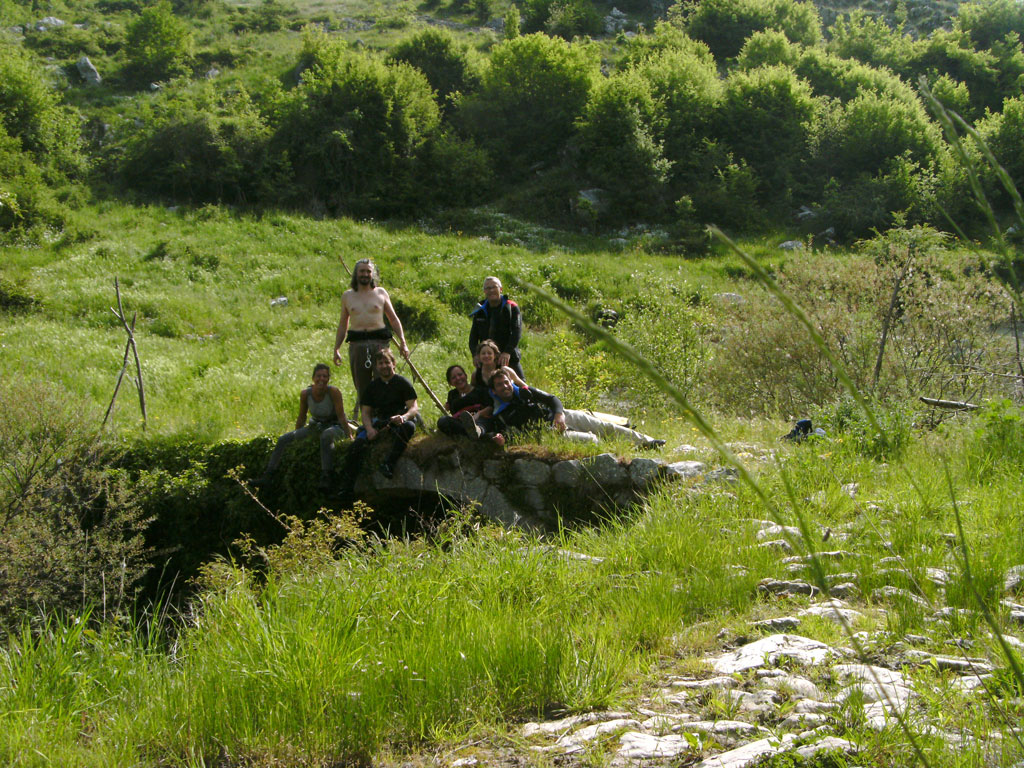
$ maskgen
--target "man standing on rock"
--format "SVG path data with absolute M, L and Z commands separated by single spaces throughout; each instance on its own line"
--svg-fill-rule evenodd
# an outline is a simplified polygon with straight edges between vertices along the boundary
M 481 342 L 488 339 L 494 341 L 500 352 L 497 362 L 498 366 L 510 366 L 522 380 L 526 378 L 520 363 L 520 351 L 518 347 L 522 333 L 522 322 L 520 309 L 516 303 L 503 294 L 501 281 L 497 277 L 489 276 L 484 279 L 484 300 L 480 302 L 471 314 L 472 325 L 469 340 L 470 352 L 475 356 Z M 479 364 L 478 360 L 474 356 L 474 363 Z
M 377 269 L 371 259 L 361 259 L 356 262 L 351 279 L 351 287 L 343 293 L 341 313 L 335 341 L 334 358 L 335 365 L 342 365 L 341 346 L 346 339 L 349 344 L 348 358 L 357 400 L 361 401 L 362 393 L 373 377 L 373 357 L 376 352 L 388 348 L 393 332 L 399 340 L 399 352 L 408 360 L 409 352 L 402 326 L 386 290 L 377 286 Z M 385 316 L 391 328 L 385 325 Z

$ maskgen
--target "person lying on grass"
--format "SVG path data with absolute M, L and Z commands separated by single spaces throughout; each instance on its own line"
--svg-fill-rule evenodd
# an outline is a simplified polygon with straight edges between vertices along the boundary
M 339 492 L 340 497 L 351 496 L 369 444 L 385 434 L 393 435 L 393 442 L 385 460 L 379 467 L 380 473 L 387 478 L 393 477 L 395 466 L 415 431 L 415 419 L 419 411 L 416 392 L 410 381 L 396 372 L 396 358 L 389 349 L 380 349 L 373 356 L 375 376 L 360 395 L 360 406 L 362 426 L 358 431 L 346 459 L 343 484 Z
M 465 370 L 462 366 L 456 364 L 449 367 L 446 372 L 446 379 L 452 388 L 448 393 L 445 406 L 450 415 L 442 416 L 437 423 L 437 429 L 448 436 L 465 436 L 466 432 L 458 420 L 461 413 L 466 412 L 473 413 L 491 405 L 491 397 L 487 389 L 482 386 L 474 386 L 470 383 Z
M 662 447 L 666 442 L 625 427 L 598 419 L 582 411 L 565 409 L 558 397 L 533 387 L 518 387 L 504 369 L 498 369 L 491 375 L 490 386 L 493 404 L 477 414 L 465 413 L 459 416 L 459 421 L 470 436 L 490 440 L 499 445 L 504 445 L 509 431 L 534 429 L 548 423 L 570 439 L 585 442 L 597 442 L 599 435 L 606 437 L 622 437 L 645 449 Z
M 342 394 L 338 388 L 330 385 L 330 367 L 323 363 L 317 363 L 313 370 L 311 386 L 300 391 L 299 410 L 295 430 L 282 435 L 278 440 L 262 476 L 255 481 L 256 485 L 268 485 L 278 470 L 284 451 L 290 443 L 319 434 L 321 467 L 320 484 L 321 489 L 327 489 L 333 462 L 333 442 L 343 434 L 351 440 L 352 434 L 345 412 Z

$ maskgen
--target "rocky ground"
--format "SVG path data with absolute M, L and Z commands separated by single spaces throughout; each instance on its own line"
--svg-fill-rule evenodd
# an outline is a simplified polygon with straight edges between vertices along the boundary
M 763 580 L 757 587 L 760 606 L 771 618 L 722 629 L 715 638 L 716 650 L 697 654 L 686 637 L 675 639 L 648 685 L 623 707 L 522 724 L 503 745 L 473 742 L 434 759 L 444 765 L 529 765 L 696 766 L 700 768 L 744 768 L 748 766 L 854 766 L 915 764 L 914 748 L 901 719 L 924 749 L 975 750 L 974 764 L 1023 766 L 1020 724 L 1024 703 L 1006 683 L 1004 655 L 983 621 L 970 621 L 969 610 L 951 608 L 921 596 L 926 592 L 941 595 L 951 573 L 938 567 L 926 571 L 935 589 L 908 588 L 908 571 L 898 558 L 880 558 L 874 572 L 890 575 L 890 583 L 862 593 L 856 571 L 829 576 L 827 595 L 805 578 L 809 558 L 790 554 L 801 532 L 766 521 L 754 521 L 760 546 L 779 552 L 779 570 L 790 578 Z M 1020 654 L 1024 607 L 1009 599 L 1021 592 L 1024 565 L 1006 572 L 1000 619 L 1014 631 L 1003 633 L 1003 641 Z M 925 629 L 919 633 L 893 633 L 898 611 L 918 611 Z M 853 554 L 839 547 L 818 555 L 835 566 Z M 988 715 L 978 719 L 966 715 L 980 705 Z M 844 533 L 837 530 L 829 539 L 843 545 Z M 815 639 L 806 635 L 831 636 L 832 643 Z

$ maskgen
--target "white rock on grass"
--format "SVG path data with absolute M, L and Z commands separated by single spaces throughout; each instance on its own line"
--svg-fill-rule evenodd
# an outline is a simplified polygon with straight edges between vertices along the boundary
M 751 742 L 740 747 L 705 759 L 697 764 L 696 768 L 742 768 L 767 755 L 774 754 L 784 751 L 790 746 L 795 739 L 793 735 L 787 734 L 780 739 L 774 738 L 766 738 Z
M 807 616 L 813 616 L 828 619 L 839 624 L 852 624 L 857 620 L 863 618 L 863 614 L 849 607 L 842 600 L 832 599 L 819 604 L 813 605 L 801 611 L 798 615 L 802 617 Z
M 627 732 L 621 737 L 618 758 L 628 760 L 644 760 L 658 758 L 672 758 L 690 749 L 690 743 L 680 735 L 657 736 L 640 732 Z
M 836 657 L 840 655 L 836 650 L 822 642 L 797 635 L 777 634 L 750 643 L 733 652 L 725 654 L 711 660 L 714 670 L 720 674 L 731 674 L 761 667 L 777 665 L 780 661 L 788 661 L 804 666 L 821 664 L 831 657 Z
M 537 734 L 550 735 L 561 735 L 568 732 L 576 726 L 590 723 L 611 721 L 630 717 L 629 713 L 617 712 L 591 712 L 573 716 L 554 721 L 539 722 L 529 722 L 524 725 L 521 732 L 524 737 L 528 738 Z
M 642 727 L 640 722 L 631 718 L 621 718 L 593 724 L 574 732 L 565 734 L 558 739 L 554 745 L 540 747 L 536 746 L 530 748 L 536 752 L 546 752 L 559 751 L 570 754 L 583 750 L 585 744 L 603 735 L 613 733 L 625 729 Z
M 739 681 L 734 677 L 723 675 L 705 679 L 684 678 L 671 680 L 669 684 L 671 688 L 692 690 L 723 689 L 734 688 L 739 685 Z

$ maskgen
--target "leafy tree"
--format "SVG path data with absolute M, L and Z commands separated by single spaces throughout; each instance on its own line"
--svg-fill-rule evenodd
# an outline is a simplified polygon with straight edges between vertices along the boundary
M 748 72 L 734 71 L 726 80 L 723 101 L 717 115 L 718 133 L 738 157 L 746 161 L 762 180 L 762 197 L 784 205 L 798 175 L 801 163 L 806 153 L 817 105 L 807 84 L 790 69 L 781 66 L 759 68 Z
M 702 55 L 701 50 L 689 49 L 667 49 L 645 60 L 636 67 L 637 72 L 650 83 L 650 89 L 658 108 L 658 118 L 656 122 L 656 138 L 663 143 L 666 157 L 674 163 L 684 163 L 700 144 L 703 138 L 711 133 L 713 116 L 722 95 L 722 87 L 713 59 Z
M 902 27 L 894 29 L 881 17 L 868 14 L 859 9 L 850 14 L 840 17 L 829 30 L 828 51 L 838 57 L 856 60 L 875 67 L 885 66 L 899 71 L 905 69 L 907 62 L 913 57 L 913 41 L 905 35 Z
M 701 0 L 682 12 L 684 28 L 690 36 L 706 42 L 717 59 L 722 60 L 738 55 L 745 41 L 755 32 L 767 29 L 779 29 L 793 42 L 809 45 L 816 45 L 821 37 L 821 20 L 813 4 L 796 0 Z
M 415 182 L 416 161 L 428 140 L 435 134 L 440 122 L 439 110 L 426 77 L 418 70 L 406 64 L 391 65 L 362 55 L 345 55 L 330 47 L 303 75 L 303 82 L 284 109 L 284 114 L 275 145 L 290 158 L 295 171 L 295 186 L 304 201 L 312 195 L 330 208 L 357 213 L 385 213 L 405 210 L 421 196 Z
M 844 180 L 864 173 L 873 174 L 881 170 L 887 163 L 901 156 L 926 167 L 934 161 L 940 149 L 941 139 L 938 127 L 930 120 L 921 103 L 912 104 L 885 94 L 866 91 L 845 104 L 837 104 L 819 124 L 814 141 L 819 174 Z
M 990 49 L 1010 35 L 1016 36 L 1018 42 L 1024 39 L 1024 4 L 1016 0 L 980 0 L 962 4 L 958 7 L 958 14 L 954 22 L 954 28 L 966 34 L 977 50 Z
M 169 2 L 163 0 L 144 9 L 138 18 L 128 26 L 126 49 L 131 72 L 140 81 L 163 79 L 185 73 L 192 54 L 192 34 L 189 26 L 175 16 Z
M 465 106 L 464 117 L 466 124 L 490 152 L 496 163 L 508 176 L 522 176 L 532 164 L 542 161 L 551 164 L 572 134 L 575 121 L 582 115 L 593 84 L 596 66 L 586 52 L 562 40 L 541 34 L 530 34 L 506 41 L 495 48 L 488 67 L 484 71 L 480 90 Z
M 589 35 L 596 34 L 602 31 L 603 25 L 602 20 L 591 0 L 554 0 L 549 7 L 549 12 L 543 28 L 548 34 L 562 37 L 568 40 L 578 35 Z
M 77 114 L 60 104 L 60 96 L 49 86 L 45 73 L 13 46 L 0 47 L 0 126 L 8 136 L 19 141 L 23 150 L 29 153 L 36 162 L 45 168 L 51 168 L 59 172 L 73 172 L 83 167 Z
M 242 89 L 227 96 L 219 96 L 210 84 L 204 84 L 189 91 L 174 93 L 160 100 L 148 116 L 143 130 L 128 133 L 120 169 L 121 176 L 130 187 L 160 197 L 168 197 L 196 202 L 219 202 L 250 203 L 270 199 L 279 193 L 283 184 L 283 161 L 271 156 L 268 148 L 271 130 L 246 92 Z
M 470 58 L 467 46 L 458 44 L 449 31 L 429 28 L 397 44 L 389 53 L 389 60 L 395 63 L 404 62 L 423 72 L 431 86 L 435 90 L 442 105 L 448 106 L 449 97 L 457 93 L 466 94 L 472 93 L 479 86 L 479 73 Z
M 1005 101 L 1001 113 L 988 114 L 977 126 L 978 131 L 986 142 L 1000 164 L 1006 171 L 1019 189 L 1024 188 L 1024 115 L 1024 97 L 1019 96 Z M 1005 199 L 1006 193 L 986 164 L 981 164 L 987 171 L 987 185 L 999 199 Z
M 691 38 L 677 25 L 664 21 L 658 21 L 652 34 L 637 35 L 626 40 L 619 66 L 623 68 L 637 65 L 648 59 L 655 58 L 664 51 L 671 50 L 692 54 L 706 64 L 714 66 L 714 58 L 706 43 Z
M 922 74 L 933 81 L 944 74 L 968 87 L 975 109 L 998 109 L 1004 98 L 1002 75 L 997 57 L 991 51 L 978 51 L 969 46 L 969 41 L 960 33 L 937 30 L 926 40 L 921 41 L 915 48 L 915 54 L 903 74 L 913 81 Z
M 814 95 L 836 98 L 844 102 L 849 101 L 865 91 L 887 94 L 911 104 L 918 104 L 918 94 L 909 84 L 888 70 L 866 65 L 854 60 L 844 59 L 818 48 L 805 48 L 793 67 L 794 71 L 809 84 Z
M 781 65 L 794 66 L 800 58 L 802 47 L 791 42 L 782 32 L 775 30 L 758 31 L 749 37 L 741 50 L 737 60 L 737 66 L 742 69 L 752 69 L 762 66 Z
M 598 84 L 579 125 L 581 153 L 585 170 L 592 182 L 610 192 L 609 218 L 621 221 L 640 215 L 657 217 L 659 207 L 664 207 L 670 163 L 665 158 L 661 144 L 655 137 L 654 126 L 659 114 L 649 82 L 636 70 L 628 70 Z

